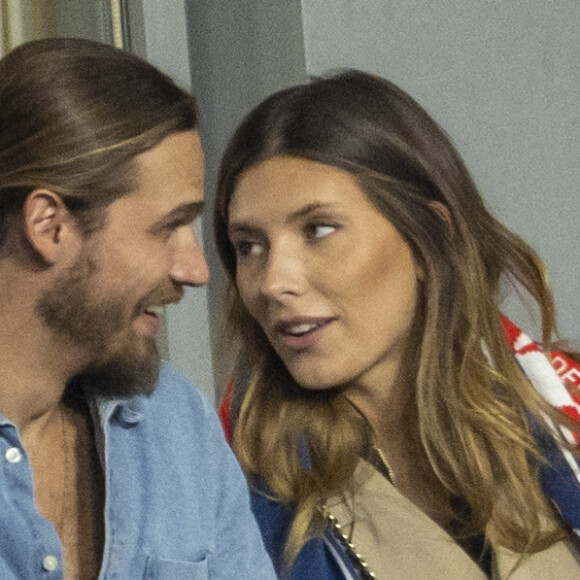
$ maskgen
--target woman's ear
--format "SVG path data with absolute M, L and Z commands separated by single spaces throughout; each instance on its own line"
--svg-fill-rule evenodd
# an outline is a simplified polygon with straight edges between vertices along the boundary
M 48 264 L 54 264 L 68 247 L 72 236 L 78 241 L 78 233 L 75 226 L 75 221 L 59 195 L 47 189 L 36 189 L 29 194 L 24 204 L 22 213 L 24 233 L 28 242 L 38 255 Z
M 447 206 L 441 202 L 434 201 L 429 203 L 430 208 L 445 225 L 450 235 L 452 232 L 452 221 L 451 214 Z M 422 264 L 417 263 L 416 266 L 417 278 L 420 283 L 424 282 L 426 278 L 426 266 Z

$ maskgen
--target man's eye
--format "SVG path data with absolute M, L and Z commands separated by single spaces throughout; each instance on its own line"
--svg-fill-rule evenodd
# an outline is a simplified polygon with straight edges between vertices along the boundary
M 338 226 L 329 224 L 312 224 L 305 227 L 305 232 L 308 239 L 317 239 L 324 238 L 338 229 Z
M 173 223 L 169 223 L 171 224 L 166 224 L 159 232 L 162 238 L 168 241 L 179 228 L 179 224 Z

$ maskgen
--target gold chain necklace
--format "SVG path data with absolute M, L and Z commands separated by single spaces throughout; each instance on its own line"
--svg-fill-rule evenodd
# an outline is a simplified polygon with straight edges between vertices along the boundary
M 376 466 L 381 472 L 390 482 L 392 485 L 397 486 L 396 482 L 394 472 L 392 468 L 389 464 L 383 451 L 379 446 L 373 444 L 372 449 L 373 451 L 380 461 L 380 464 Z
M 340 542 L 353 566 L 361 576 L 362 580 L 376 580 L 376 574 L 370 570 L 368 565 L 362 556 L 358 551 L 348 535 L 344 533 L 342 527 L 335 516 L 329 512 L 328 507 L 324 504 L 318 509 L 325 520 Z M 393 470 L 389 464 L 383 451 L 379 446 L 373 444 L 372 451 L 375 456 L 375 466 L 388 480 L 391 484 L 396 486 L 396 482 Z
M 319 507 L 319 511 L 340 542 L 353 566 L 361 576 L 362 580 L 376 580 L 376 574 L 370 570 L 368 565 L 362 556 L 358 551 L 348 535 L 344 533 L 342 527 L 335 516 L 330 513 L 325 503 Z M 387 479 L 392 485 L 396 486 L 396 482 L 393 470 L 389 464 L 383 451 L 379 446 L 373 444 L 372 451 L 375 456 L 375 466 Z
M 326 505 L 324 504 L 319 507 L 320 512 L 344 549 L 351 563 L 360 576 L 362 580 L 376 580 L 376 574 L 370 570 L 368 565 L 364 559 L 358 551 L 348 535 L 344 533 L 342 527 L 335 516 L 330 513 Z

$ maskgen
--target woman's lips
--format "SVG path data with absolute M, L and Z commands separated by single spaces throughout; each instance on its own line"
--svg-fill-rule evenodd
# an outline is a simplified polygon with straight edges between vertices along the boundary
M 335 318 L 329 317 L 322 318 L 318 317 L 295 317 L 295 318 L 284 320 L 277 323 L 274 328 L 275 334 L 278 340 L 288 347 L 294 350 L 304 350 L 313 346 L 320 338 L 324 329 L 327 325 L 335 320 Z

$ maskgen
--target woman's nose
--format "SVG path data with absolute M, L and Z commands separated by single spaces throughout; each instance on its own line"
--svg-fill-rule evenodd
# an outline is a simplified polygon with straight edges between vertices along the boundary
M 300 295 L 304 290 L 306 281 L 305 278 L 304 265 L 299 253 L 291 248 L 275 248 L 271 247 L 268 254 L 261 282 L 260 290 L 261 294 L 271 299 L 280 300 L 285 297 L 296 296 Z

